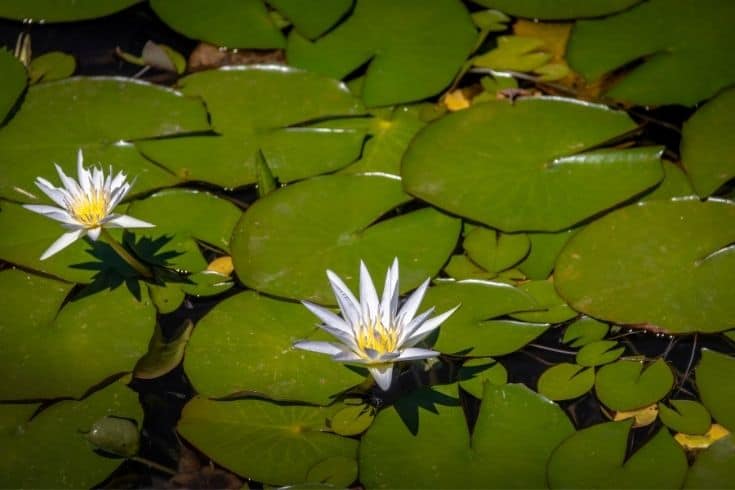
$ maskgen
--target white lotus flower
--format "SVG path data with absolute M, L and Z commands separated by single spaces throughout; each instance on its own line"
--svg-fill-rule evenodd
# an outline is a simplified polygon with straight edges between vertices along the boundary
M 36 186 L 59 206 L 27 204 L 25 208 L 60 222 L 68 230 L 41 255 L 42 261 L 65 248 L 86 234 L 95 242 L 104 228 L 130 228 L 153 227 L 154 225 L 126 215 L 115 214 L 111 212 L 130 190 L 131 184 L 126 181 L 126 176 L 122 171 L 113 177 L 111 168 L 108 176 L 99 168 L 88 170 L 83 167 L 83 154 L 80 148 L 77 161 L 78 180 L 68 177 L 59 165 L 55 164 L 63 187 L 56 187 L 42 177 L 37 177 Z
M 379 299 L 371 277 L 364 263 L 360 263 L 360 302 L 334 272 L 327 270 L 327 275 L 342 313 L 341 317 L 329 310 L 306 301 L 301 302 L 323 322 L 319 327 L 339 339 L 339 343 L 319 341 L 299 341 L 293 345 L 298 348 L 331 355 L 334 361 L 364 364 L 382 390 L 389 389 L 393 376 L 393 363 L 435 357 L 439 352 L 415 346 L 442 324 L 459 306 L 432 318 L 433 307 L 417 316 L 417 311 L 431 279 L 426 279 L 404 303 L 399 311 L 399 289 L 398 285 L 399 269 L 398 262 L 396 258 L 387 273 L 381 301 Z

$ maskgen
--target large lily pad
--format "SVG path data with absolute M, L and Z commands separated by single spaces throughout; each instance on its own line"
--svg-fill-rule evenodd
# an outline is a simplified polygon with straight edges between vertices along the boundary
M 735 488 L 735 448 L 735 438 L 730 435 L 713 444 L 698 454 L 686 477 L 684 489 L 714 489 Z
M 27 76 L 25 68 L 21 62 L 10 52 L 4 48 L 0 48 L 0 72 L 4 73 L 0 81 L 0 124 L 4 120 L 22 93 L 26 86 L 27 80 Z
M 735 386 L 731 381 L 735 375 L 735 358 L 709 349 L 703 349 L 702 358 L 696 369 L 695 376 L 697 386 L 702 402 L 710 412 L 717 422 L 726 427 L 731 431 L 735 431 Z
M 687 460 L 685 454 L 672 438 L 667 430 L 660 430 L 654 437 L 627 459 L 626 454 L 628 435 L 632 420 L 599 424 L 579 431 L 562 443 L 552 454 L 548 468 L 548 479 L 550 488 L 681 488 L 687 469 Z
M 618 411 L 627 411 L 641 408 L 661 400 L 671 390 L 674 380 L 671 370 L 663 359 L 660 359 L 646 366 L 642 362 L 630 360 L 620 360 L 602 367 L 598 371 L 595 383 L 595 392 L 602 403 L 609 408 Z
M 275 399 L 320 404 L 328 404 L 335 395 L 361 382 L 365 378 L 342 364 L 334 362 L 327 356 L 295 349 L 291 346 L 297 340 L 308 338 L 315 334 L 315 317 L 300 304 L 271 299 L 250 291 L 229 298 L 220 303 L 199 322 L 189 343 L 185 360 L 185 369 L 195 388 L 203 396 L 218 397 L 244 392 Z
M 351 16 L 344 22 L 313 43 L 294 31 L 289 36 L 287 54 L 290 64 L 340 79 L 369 62 L 362 92 L 363 98 L 368 106 L 382 106 L 422 99 L 436 94 L 450 83 L 473 48 L 476 38 L 476 32 L 466 8 L 457 0 L 416 0 L 397 2 L 390 0 L 357 0 Z
M 437 311 L 445 311 L 458 305 L 462 305 L 451 317 L 442 324 L 434 348 L 445 353 L 468 353 L 474 356 L 495 356 L 507 354 L 519 349 L 536 338 L 549 328 L 548 324 L 525 323 L 498 319 L 513 312 L 531 309 L 537 305 L 531 296 L 519 289 L 506 284 L 472 280 L 453 283 L 440 284 L 429 289 L 424 300 L 425 306 L 435 306 Z
M 571 66 L 589 80 L 595 80 L 606 73 L 640 60 L 641 64 L 636 66 L 607 92 L 609 96 L 642 105 L 680 104 L 691 105 L 709 97 L 735 80 L 735 65 L 726 61 L 735 42 L 735 31 L 729 28 L 735 21 L 735 4 L 727 1 L 709 0 L 694 2 L 687 0 L 650 0 L 617 15 L 597 20 L 581 21 L 576 24 L 569 42 L 567 56 Z
M 618 323 L 677 333 L 694 332 L 718 332 L 732 328 L 735 311 L 735 291 L 729 286 L 735 278 L 735 249 L 731 246 L 735 240 L 735 204 L 726 201 L 708 202 L 686 201 L 654 201 L 618 210 L 590 224 L 571 239 L 557 260 L 555 276 L 555 287 L 572 307 L 594 317 Z
M 30 420 L 31 409 L 26 411 L 27 417 L 16 417 L 14 423 L 0 426 L 0 446 L 3 456 L 0 460 L 0 485 L 4 488 L 89 488 L 98 486 L 123 460 L 99 454 L 87 439 L 87 434 L 95 422 L 105 417 L 120 417 L 141 425 L 143 416 L 137 394 L 119 381 L 80 401 L 72 400 L 60 401 L 46 408 Z M 17 412 L 28 407 L 35 409 L 37 405 L 0 405 L 0 420 L 7 422 L 6 415 L 8 411 Z
M 315 38 L 323 33 L 335 24 L 349 11 L 352 6 L 352 0 L 320 0 L 317 5 L 301 0 L 268 0 L 269 4 L 276 8 L 295 25 L 295 29 L 302 34 L 310 39 Z
M 362 483 L 368 488 L 534 488 L 546 486 L 546 462 L 553 448 L 573 432 L 573 427 L 560 407 L 520 385 L 495 386 L 486 382 L 484 396 L 473 435 L 469 435 L 463 411 L 456 396 L 456 387 L 443 387 L 441 392 L 423 389 L 401 399 L 392 407 L 380 412 L 362 440 L 360 448 L 360 471 Z
M 17 270 L 0 272 L 0 295 L 7 304 L 3 305 L 3 317 L 0 321 L 0 369 L 5 377 L 0 389 L 0 400 L 16 400 L 82 396 L 88 389 L 112 376 L 131 371 L 140 357 L 146 352 L 155 321 L 155 311 L 145 295 L 145 289 L 140 290 L 141 300 L 136 299 L 123 284 L 112 290 L 105 290 L 72 300 L 59 309 L 71 286 L 54 280 L 37 277 Z
M 325 274 L 325 269 L 331 269 L 341 276 L 356 291 L 358 263 L 362 259 L 378 279 L 396 256 L 400 262 L 400 287 L 402 292 L 412 289 L 439 270 L 455 247 L 461 222 L 431 208 L 423 209 L 376 222 L 382 216 L 411 199 L 401 191 L 400 181 L 379 176 L 330 176 L 312 179 L 284 188 L 261 199 L 248 209 L 233 233 L 232 252 L 235 268 L 240 280 L 248 286 L 270 294 L 331 304 L 335 301 Z
M 298 405 L 283 405 L 261 400 L 214 401 L 195 396 L 184 408 L 178 427 L 180 434 L 217 463 L 241 475 L 270 484 L 285 485 L 306 482 L 309 470 L 327 458 L 340 457 L 355 459 L 358 441 L 327 432 L 326 420 L 336 409 Z
M 102 2 L 95 0 L 5 0 L 0 5 L 0 17 L 8 18 L 21 21 L 32 21 L 41 23 L 58 22 L 65 22 L 82 20 L 105 16 L 124 9 L 142 1 L 140 0 L 106 0 Z
M 116 170 L 123 170 L 136 181 L 132 194 L 177 183 L 179 179 L 148 161 L 127 141 L 208 129 L 207 115 L 201 102 L 164 87 L 118 78 L 72 78 L 36 85 L 30 88 L 19 111 L 0 132 L 0 196 L 28 202 L 44 195 L 32 184 L 38 175 L 57 183 L 53 162 L 61 165 L 68 174 L 76 175 L 77 149 L 83 149 L 86 164 L 110 165 Z
M 735 89 L 730 89 L 719 95 L 696 112 L 684 125 L 681 145 L 682 161 L 695 189 L 700 196 L 706 197 L 714 193 L 723 184 L 735 176 L 735 145 L 731 137 L 735 129 Z
M 661 179 L 660 148 L 652 147 L 617 150 L 589 150 L 634 128 L 634 124 L 626 114 L 603 107 L 560 98 L 529 98 L 512 102 L 498 101 L 479 104 L 443 118 L 420 131 L 404 156 L 402 174 L 407 191 L 444 209 L 504 231 L 560 231 L 609 208 L 653 186 Z
M 623 10 L 641 1 L 642 0 L 556 0 L 552 2 L 545 0 L 473 0 L 474 2 L 487 7 L 498 9 L 509 15 L 539 19 L 557 20 L 562 19 L 572 19 L 586 17 L 597 17 Z
M 250 66 L 206 71 L 183 78 L 179 83 L 185 95 L 201 97 L 206 103 L 216 135 L 199 135 L 191 137 L 150 140 L 136 144 L 144 155 L 174 171 L 181 179 L 203 181 L 229 188 L 256 183 L 256 158 L 262 153 L 272 173 L 284 183 L 314 175 L 334 171 L 358 159 L 365 134 L 364 130 L 353 128 L 335 128 L 326 123 L 306 124 L 313 120 L 359 114 L 363 109 L 360 102 L 338 81 L 296 69 L 278 66 Z

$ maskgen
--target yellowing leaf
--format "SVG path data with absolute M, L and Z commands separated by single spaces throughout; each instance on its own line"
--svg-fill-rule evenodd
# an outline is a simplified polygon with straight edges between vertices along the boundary
M 471 102 L 461 88 L 447 93 L 444 97 L 442 101 L 449 111 L 455 112 L 470 107 Z
M 705 449 L 719 440 L 730 434 L 729 430 L 718 424 L 713 424 L 707 432 L 703 435 L 690 435 L 682 433 L 677 433 L 674 438 L 683 448 L 689 451 Z
M 618 421 L 625 420 L 630 418 L 634 418 L 634 428 L 641 427 L 649 425 L 655 421 L 658 415 L 658 408 L 656 403 L 636 410 L 626 411 L 620 411 L 616 412 L 613 418 L 614 421 Z
M 551 58 L 551 54 L 541 51 L 544 46 L 544 41 L 536 38 L 516 36 L 500 36 L 498 39 L 498 44 L 496 48 L 488 52 L 474 58 L 473 63 L 476 66 L 494 69 L 497 70 L 529 72 L 547 63 Z
M 225 276 L 230 276 L 232 273 L 234 268 L 231 256 L 222 256 L 224 257 L 219 257 L 210 262 L 206 269 L 209 271 L 216 272 Z
M 541 41 L 544 51 L 551 55 L 551 61 L 559 62 L 564 61 L 564 57 L 569 36 L 571 31 L 572 23 L 564 23 L 536 22 L 523 19 L 519 19 L 513 26 L 514 35 L 527 38 L 534 38 Z

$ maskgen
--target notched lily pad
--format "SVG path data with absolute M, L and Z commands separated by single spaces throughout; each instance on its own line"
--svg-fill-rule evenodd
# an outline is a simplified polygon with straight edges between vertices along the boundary
M 95 0 L 35 0 L 31 1 L 21 0 L 6 0 L 0 6 L 0 16 L 20 21 L 30 21 L 42 23 L 80 21 L 109 15 L 140 2 L 142 0 L 106 0 L 102 2 Z
M 660 359 L 645 367 L 642 362 L 629 360 L 620 360 L 602 367 L 598 371 L 595 383 L 595 392 L 602 403 L 609 408 L 617 411 L 621 411 L 637 409 L 659 401 L 671 390 L 674 380 L 671 370 L 663 359 Z
M 562 341 L 565 343 L 569 343 L 572 348 L 579 348 L 590 343 L 603 339 L 607 334 L 609 330 L 609 326 L 605 323 L 590 317 L 584 316 L 569 325 L 566 329 Z
M 620 346 L 618 342 L 613 340 L 599 340 L 584 345 L 577 354 L 576 359 L 577 363 L 583 366 L 592 367 L 610 363 L 616 360 L 622 355 L 625 350 L 625 346 Z
M 541 375 L 538 381 L 538 392 L 550 399 L 556 401 L 574 399 L 588 392 L 594 384 L 595 378 L 595 373 L 594 369 L 570 363 L 560 363 L 549 368 Z
M 695 371 L 695 378 L 698 390 L 703 404 L 710 412 L 716 421 L 725 426 L 731 431 L 735 431 L 735 385 L 727 380 L 735 379 L 735 358 L 709 349 L 703 349 L 701 360 Z
M 711 423 L 711 418 L 709 413 L 705 407 L 697 401 L 691 400 L 670 400 L 671 408 L 662 403 L 658 403 L 659 413 L 661 420 L 666 426 L 675 431 L 691 435 L 702 435 L 706 433 L 710 427 Z
M 508 373 L 504 366 L 496 360 L 491 358 L 475 358 L 464 362 L 459 370 L 457 377 L 460 387 L 478 399 L 482 399 L 486 383 L 490 383 L 496 385 L 502 385 L 507 383 L 508 379 Z
M 555 291 L 553 282 L 550 280 L 543 280 L 539 281 L 530 281 L 518 287 L 536 300 L 537 305 L 532 311 L 513 313 L 509 316 L 522 321 L 533 322 L 558 323 L 566 321 L 575 317 L 579 314 L 571 308 L 566 303 Z
M 27 81 L 27 74 L 24 66 L 11 52 L 4 48 L 0 48 L 0 72 L 4 73 L 0 82 L 0 124 L 3 121 L 13 107 L 25 88 Z
M 465 236 L 463 246 L 470 259 L 488 271 L 493 272 L 499 272 L 514 266 L 526 256 L 530 248 L 530 242 L 526 234 L 505 234 L 482 227 L 476 227 Z
M 688 489 L 729 488 L 733 488 L 735 479 L 735 438 L 731 435 L 716 442 L 711 446 L 698 454 L 693 464 L 689 470 L 683 488 Z

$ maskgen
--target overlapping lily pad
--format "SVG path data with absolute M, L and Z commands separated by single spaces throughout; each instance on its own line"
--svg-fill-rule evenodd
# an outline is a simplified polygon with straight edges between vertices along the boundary
M 28 68 L 30 83 L 34 83 L 47 82 L 66 78 L 72 75 L 76 68 L 76 61 L 73 56 L 59 51 L 51 51 L 33 59 Z
M 404 156 L 402 172 L 406 191 L 444 209 L 504 231 L 553 231 L 562 230 L 650 188 L 661 180 L 660 148 L 650 147 L 620 150 L 592 148 L 633 129 L 635 125 L 625 113 L 613 111 L 606 107 L 557 98 L 528 98 L 512 103 L 505 101 L 483 103 L 445 117 L 423 129 L 415 138 Z
M 576 398 L 588 392 L 594 384 L 595 378 L 595 373 L 594 369 L 570 363 L 560 363 L 549 368 L 541 375 L 538 381 L 538 392 L 552 400 L 566 400 Z
M 530 248 L 530 242 L 526 234 L 504 234 L 482 227 L 475 227 L 464 237 L 463 246 L 470 259 L 488 271 L 497 272 L 510 268 L 526 256 Z
M 400 2 L 389 0 L 357 0 L 351 15 L 341 24 L 313 43 L 296 32 L 291 33 L 288 40 L 287 56 L 290 64 L 341 79 L 369 61 L 362 96 L 368 106 L 382 106 L 422 99 L 436 94 L 450 83 L 473 48 L 476 38 L 476 30 L 464 5 L 459 0 L 440 0 Z
M 735 176 L 735 145 L 731 137 L 735 129 L 735 89 L 730 89 L 719 95 L 696 112 L 684 125 L 681 148 L 682 161 L 695 189 L 700 196 L 706 197 L 714 193 L 723 184 Z
M 255 67 L 233 67 L 202 72 L 183 78 L 179 83 L 184 94 L 203 98 L 206 103 L 216 135 L 200 135 L 192 137 L 151 140 L 138 143 L 138 148 L 148 157 L 172 170 L 182 179 L 210 182 L 228 189 L 256 182 L 256 158 L 261 151 L 274 176 L 284 183 L 344 167 L 358 158 L 365 134 L 362 129 L 333 127 L 326 123 L 306 124 L 316 119 L 360 114 L 363 109 L 360 102 L 339 82 L 315 74 L 280 66 L 259 66 Z
M 25 88 L 27 81 L 27 76 L 26 71 L 22 63 L 10 52 L 4 48 L 0 48 L 0 70 L 4 75 L 0 80 L 0 123 L 3 121 Z
M 671 390 L 674 380 L 671 370 L 662 358 L 648 365 L 644 365 L 642 362 L 631 360 L 620 360 L 599 369 L 595 383 L 595 392 L 602 403 L 609 408 L 618 411 L 627 411 L 641 408 L 661 400 Z
M 530 279 L 540 280 L 548 278 L 552 271 L 558 255 L 566 243 L 579 229 L 574 227 L 573 229 L 550 233 L 526 233 L 531 243 L 530 251 L 517 267 Z
M 58 310 L 70 289 L 70 284 L 35 276 L 18 270 L 7 270 L 0 273 L 0 285 L 3 315 L 0 331 L 0 369 L 4 374 L 4 381 L 0 387 L 0 400 L 40 399 L 62 397 L 80 397 L 93 386 L 112 376 L 131 371 L 137 361 L 146 351 L 155 321 L 155 311 L 146 297 L 145 289 L 140 290 L 141 300 L 136 299 L 125 284 L 70 301 Z
M 340 405 L 330 408 L 295 405 L 280 405 L 262 400 L 215 401 L 195 396 L 185 407 L 178 425 L 180 434 L 217 463 L 243 476 L 274 485 L 286 485 L 306 482 L 308 473 L 312 468 L 328 458 L 340 457 L 354 460 L 357 452 L 358 441 L 327 432 L 325 421 Z
M 711 413 L 717 422 L 726 427 L 731 431 L 735 431 L 735 385 L 727 380 L 732 380 L 735 375 L 735 358 L 706 348 L 702 353 L 702 358 L 695 372 L 695 378 L 702 402 Z
M 21 21 L 26 21 L 30 20 L 41 23 L 58 22 L 65 22 L 89 19 L 108 15 L 124 9 L 142 1 L 140 0 L 106 0 L 102 2 L 98 0 L 6 0 L 0 6 L 0 17 L 8 18 Z
M 95 422 L 106 416 L 125 418 L 138 425 L 142 424 L 143 414 L 138 401 L 138 395 L 119 381 L 79 401 L 73 400 L 60 401 L 46 408 L 30 420 L 28 419 L 38 405 L 0 405 L 0 446 L 3 456 L 0 460 L 0 486 L 7 488 L 88 488 L 99 485 L 123 460 L 96 453 L 93 445 L 87 441 L 87 434 Z M 12 418 L 7 416 L 9 412 L 15 413 Z
M 733 488 L 735 479 L 735 439 L 731 434 L 713 444 L 708 448 L 698 454 L 693 464 L 687 474 L 683 489 Z
M 308 38 L 312 39 L 322 34 L 336 23 L 349 11 L 352 6 L 352 0 L 320 0 L 318 4 L 312 4 L 298 0 L 268 0 L 268 3 L 277 9 L 287 18 L 293 23 L 296 30 Z
M 692 400 L 679 399 L 679 400 L 670 400 L 671 408 L 661 403 L 658 404 L 659 416 L 664 424 L 673 430 L 686 434 L 695 435 L 704 435 L 711 426 L 711 418 L 709 413 L 703 405 L 696 401 Z
M 567 57 L 571 66 L 589 80 L 596 80 L 604 74 L 630 64 L 641 61 L 607 92 L 609 96 L 639 105 L 681 104 L 692 105 L 715 94 L 719 90 L 735 81 L 735 65 L 726 61 L 735 40 L 735 31 L 729 28 L 735 21 L 735 4 L 726 1 L 712 0 L 693 2 L 686 0 L 650 0 L 617 15 L 597 20 L 579 21 L 574 28 L 568 47 Z
M 110 165 L 116 170 L 124 170 L 129 176 L 137 178 L 132 194 L 177 183 L 180 179 L 148 161 L 127 141 L 208 129 L 207 115 L 200 100 L 186 97 L 170 89 L 141 82 L 118 78 L 72 78 L 59 81 L 35 85 L 29 89 L 19 111 L 0 132 L 0 196 L 23 201 L 33 201 L 44 195 L 32 184 L 38 175 L 57 183 L 53 162 L 57 163 L 72 175 L 76 175 L 77 150 L 83 149 L 86 164 Z
M 546 486 L 546 463 L 554 447 L 573 432 L 573 426 L 559 407 L 521 385 L 494 386 L 487 382 L 474 433 L 469 435 L 463 411 L 456 396 L 456 386 L 442 387 L 435 391 L 423 389 L 401 399 L 392 407 L 381 411 L 363 439 L 360 448 L 360 473 L 362 483 L 368 488 L 506 488 L 534 488 Z
M 292 344 L 297 340 L 313 337 L 318 319 L 300 304 L 271 299 L 250 291 L 228 298 L 219 304 L 198 323 L 188 347 L 185 362 L 185 369 L 195 388 L 203 396 L 220 397 L 242 392 L 282 400 L 300 401 L 326 405 L 339 393 L 363 381 L 364 377 L 343 364 L 332 361 L 329 356 L 293 349 Z
M 498 9 L 510 15 L 538 19 L 545 19 L 552 20 L 602 16 L 623 10 L 637 3 L 642 0 L 597 0 L 593 1 L 583 0 L 556 0 L 552 2 L 544 0 L 473 0 L 474 2 L 487 7 Z
M 626 459 L 628 435 L 633 421 L 620 421 L 600 424 L 581 430 L 563 442 L 552 454 L 548 468 L 548 480 L 550 488 L 681 488 L 687 470 L 687 460 L 685 454 L 669 434 L 667 430 L 661 430 L 642 447 Z
M 567 244 L 556 264 L 555 287 L 573 308 L 600 319 L 674 333 L 723 331 L 732 328 L 732 320 L 735 316 L 735 291 L 729 286 L 735 278 L 735 255 L 732 245 L 735 240 L 735 205 L 725 201 L 700 202 L 696 200 L 679 201 L 654 201 L 618 210 L 588 225 Z
M 325 269 L 333 269 L 356 291 L 358 266 L 361 258 L 378 279 L 396 256 L 400 262 L 400 288 L 403 293 L 414 288 L 438 271 L 454 249 L 461 222 L 431 208 L 427 208 L 378 221 L 380 217 L 410 200 L 396 180 L 378 176 L 329 176 L 312 179 L 284 188 L 261 199 L 248 209 L 233 233 L 232 252 L 235 268 L 239 278 L 248 286 L 270 294 L 332 304 L 336 302 L 325 275 Z
M 568 326 L 564 333 L 562 341 L 565 343 L 569 343 L 571 347 L 578 348 L 593 342 L 601 340 L 606 336 L 610 327 L 606 324 L 590 317 L 583 316 Z

